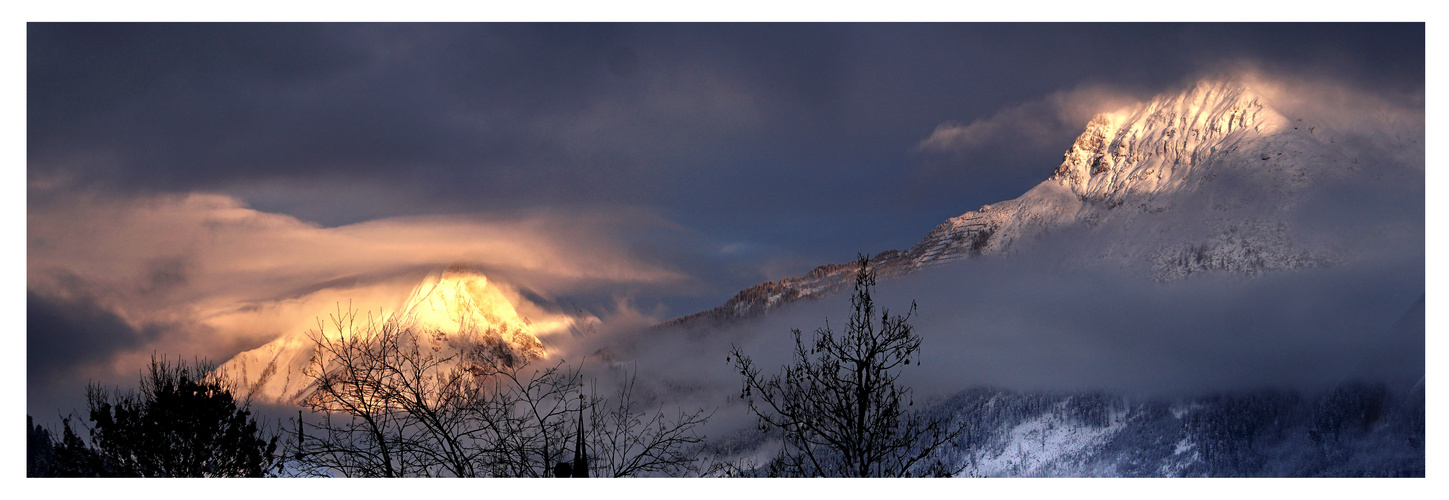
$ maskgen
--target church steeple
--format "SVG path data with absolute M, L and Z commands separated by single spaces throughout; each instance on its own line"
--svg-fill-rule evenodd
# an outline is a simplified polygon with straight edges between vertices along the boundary
M 572 477 L 589 477 L 588 462 L 585 445 L 583 417 L 584 409 L 584 396 L 581 392 L 579 396 L 580 401 L 579 414 L 579 421 L 576 439 L 576 444 L 575 457 L 572 466 Z

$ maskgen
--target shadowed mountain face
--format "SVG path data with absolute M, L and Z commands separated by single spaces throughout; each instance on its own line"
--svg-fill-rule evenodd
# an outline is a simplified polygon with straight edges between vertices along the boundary
M 1299 229 L 1299 221 L 1314 217 L 1313 199 L 1322 188 L 1380 174 L 1363 166 L 1372 160 L 1350 146 L 1355 138 L 1327 124 L 1282 113 L 1247 83 L 1233 79 L 1208 79 L 1178 93 L 1168 94 L 1092 118 L 1050 177 L 1018 198 L 988 205 L 947 220 L 905 251 L 889 250 L 872 256 L 871 266 L 881 277 L 904 275 L 935 264 L 982 256 L 1007 256 L 1031 249 L 1045 236 L 1079 247 L 1063 257 L 1069 265 L 1118 265 L 1128 272 L 1146 273 L 1158 282 L 1170 282 L 1205 273 L 1225 273 L 1250 277 L 1270 272 L 1328 266 L 1354 256 Z M 745 289 L 717 308 L 670 320 L 661 326 L 708 325 L 754 316 L 794 301 L 822 297 L 845 289 L 854 270 L 847 264 L 827 264 L 802 276 L 767 282 Z M 1412 136 L 1395 136 L 1395 147 L 1422 152 L 1422 141 Z
M 952 461 L 967 464 L 967 475 L 1058 477 L 1102 476 L 1119 477 L 1423 477 L 1425 473 L 1424 448 L 1424 396 L 1422 384 L 1395 392 L 1381 383 L 1347 382 L 1327 391 L 1312 393 L 1270 390 L 1217 394 L 1190 399 L 1133 401 L 1101 393 L 1051 394 L 975 389 L 961 392 L 932 410 L 966 422 L 971 430 L 958 446 L 944 454 Z

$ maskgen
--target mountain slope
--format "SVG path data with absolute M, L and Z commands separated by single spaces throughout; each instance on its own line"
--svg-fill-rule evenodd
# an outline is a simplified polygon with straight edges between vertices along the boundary
M 908 273 L 930 265 L 976 256 L 1010 254 L 1051 232 L 1073 231 L 1082 236 L 1111 235 L 1077 259 L 1145 266 L 1159 281 L 1170 281 L 1209 271 L 1253 275 L 1272 271 L 1329 265 L 1336 257 L 1328 250 L 1292 241 L 1290 217 L 1306 188 L 1321 179 L 1338 178 L 1356 169 L 1357 160 L 1336 145 L 1327 132 L 1276 111 L 1265 98 L 1234 79 L 1208 79 L 1178 93 L 1160 95 L 1152 100 L 1093 117 L 1049 178 L 1017 198 L 988 205 L 945 221 L 906 251 L 887 251 L 873 257 L 871 265 L 882 277 Z M 803 276 L 768 282 L 745 289 L 718 308 L 667 321 L 664 326 L 726 321 L 755 315 L 796 300 L 821 297 L 845 288 L 852 273 L 850 264 L 830 264 L 815 269 Z

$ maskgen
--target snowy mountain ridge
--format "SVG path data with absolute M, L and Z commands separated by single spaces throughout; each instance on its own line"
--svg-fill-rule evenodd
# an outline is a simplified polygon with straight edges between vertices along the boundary
M 1270 106 L 1269 100 L 1235 78 L 1214 78 L 1200 81 L 1189 88 L 1094 117 L 1064 154 L 1062 163 L 1042 182 L 1016 199 L 990 204 L 944 221 L 907 251 L 888 250 L 872 257 L 871 267 L 883 276 L 901 275 L 930 265 L 978 256 L 1009 254 L 1045 233 L 1072 229 L 1117 235 L 1093 254 L 1079 256 L 1082 261 L 1114 261 L 1125 264 L 1146 264 L 1155 279 L 1168 282 L 1203 272 L 1226 272 L 1245 275 L 1327 265 L 1336 258 L 1326 249 L 1305 247 L 1292 240 L 1286 215 L 1298 202 L 1296 195 L 1318 178 L 1337 176 L 1355 169 L 1356 160 L 1334 145 L 1332 137 L 1312 124 L 1289 118 Z M 850 264 L 832 264 L 819 267 L 803 276 L 764 283 L 745 289 L 718 308 L 671 320 L 663 325 L 685 325 L 702 320 L 722 321 L 754 315 L 795 300 L 825 296 L 845 288 L 854 269 Z

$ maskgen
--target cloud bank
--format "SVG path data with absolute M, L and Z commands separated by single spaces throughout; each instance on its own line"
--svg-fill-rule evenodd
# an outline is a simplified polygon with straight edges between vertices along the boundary
M 1062 135 L 1078 133 L 1095 114 L 1114 110 L 1135 100 L 1133 96 L 1105 86 L 1093 85 L 1070 90 L 1055 92 L 1045 97 L 1003 109 L 988 117 L 975 120 L 968 124 L 950 122 L 939 124 L 930 135 L 916 146 L 917 151 L 940 152 L 963 156 L 985 147 L 1008 145 L 1013 148 L 1036 148 L 1060 146 Z

